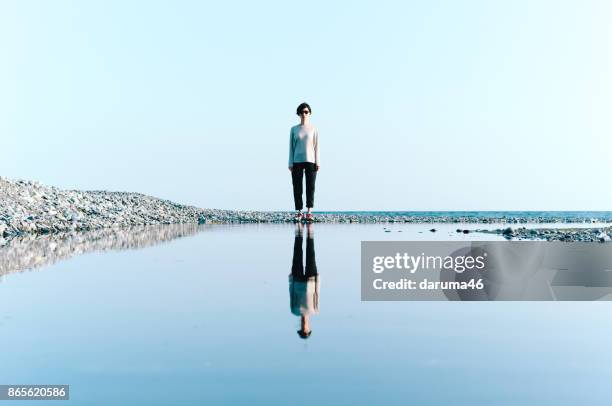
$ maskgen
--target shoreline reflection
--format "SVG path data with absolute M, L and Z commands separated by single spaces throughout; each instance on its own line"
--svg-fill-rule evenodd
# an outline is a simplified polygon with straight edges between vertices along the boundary
M 192 236 L 204 228 L 202 224 L 179 224 L 140 226 L 126 228 L 110 228 L 80 232 L 72 232 L 42 235 L 38 236 L 32 235 L 19 236 L 5 242 L 0 248 L 0 277 L 10 274 L 39 268 L 86 253 L 102 251 L 136 249 L 148 247 L 183 237 Z

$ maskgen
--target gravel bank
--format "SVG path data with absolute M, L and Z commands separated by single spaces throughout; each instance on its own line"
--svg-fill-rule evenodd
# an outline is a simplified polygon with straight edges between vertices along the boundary
M 25 234 L 44 234 L 71 231 L 93 230 L 112 227 L 120 228 L 140 225 L 184 223 L 197 223 L 201 217 L 213 215 L 212 211 L 207 211 L 136 193 L 64 190 L 29 181 L 14 181 L 0 178 L 0 236 L 7 237 Z
M 123 192 L 65 190 L 43 185 L 37 182 L 20 180 L 16 181 L 0 177 L 0 238 L 10 238 L 26 234 L 46 234 L 64 232 L 96 230 L 110 228 L 123 228 L 143 225 L 197 223 L 280 223 L 293 221 L 293 211 L 240 211 L 197 208 L 137 193 Z M 386 215 L 342 213 L 316 214 L 315 221 L 329 223 L 507 223 L 515 224 L 526 223 L 571 223 L 604 221 L 596 218 L 517 216 L 507 217 L 471 216 Z M 531 230 L 513 229 L 514 237 L 534 238 L 539 235 L 546 239 L 561 238 L 559 234 L 566 231 L 557 230 L 558 234 L 547 234 L 545 229 L 541 234 L 533 235 Z M 597 230 L 599 235 L 602 229 L 577 229 L 570 231 L 572 237 L 579 234 L 591 238 Z M 503 234 L 503 230 L 483 230 L 482 232 L 499 232 Z
M 501 235 L 510 240 L 537 240 L 556 241 L 579 242 L 612 242 L 612 227 L 596 228 L 569 228 L 551 229 L 547 228 L 533 229 L 528 229 L 524 227 L 513 228 L 508 226 L 507 228 L 490 230 L 484 229 L 475 230 L 475 232 L 488 233 Z

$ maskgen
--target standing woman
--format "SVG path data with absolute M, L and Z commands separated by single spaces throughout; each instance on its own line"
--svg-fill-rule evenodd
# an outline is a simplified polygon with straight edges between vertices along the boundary
M 288 166 L 292 176 L 293 192 L 296 212 L 295 221 L 301 221 L 303 204 L 302 196 L 303 174 L 305 174 L 306 180 L 306 205 L 307 209 L 306 218 L 307 221 L 313 221 L 312 209 L 314 205 L 314 198 L 316 174 L 320 167 L 319 146 L 319 140 L 318 129 L 310 123 L 310 117 L 312 113 L 310 106 L 306 103 L 302 103 L 297 107 L 296 114 L 301 118 L 301 124 L 291 127 L 289 142 L 289 161 Z

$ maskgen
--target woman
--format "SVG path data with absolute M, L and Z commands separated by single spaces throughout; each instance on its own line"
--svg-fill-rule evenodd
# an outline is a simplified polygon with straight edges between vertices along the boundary
M 314 238 L 313 234 L 312 223 L 307 224 L 306 255 L 306 263 L 304 268 L 303 259 L 303 251 L 302 244 L 303 238 L 302 223 L 297 223 L 297 229 L 295 235 L 292 266 L 289 278 L 290 307 L 292 314 L 300 317 L 301 328 L 297 332 L 301 338 L 306 339 L 311 335 L 312 331 L 310 327 L 310 316 L 319 313 L 319 303 L 320 281 L 315 258 Z
M 307 221 L 313 221 L 312 209 L 314 205 L 314 198 L 316 174 L 320 167 L 319 142 L 318 129 L 314 126 L 310 124 L 310 117 L 312 113 L 310 106 L 306 103 L 301 103 L 296 110 L 296 114 L 300 117 L 301 121 L 299 125 L 293 126 L 290 131 L 289 148 L 289 171 L 291 172 L 296 213 L 295 218 L 296 221 L 301 221 L 303 216 L 302 213 L 303 204 L 302 195 L 303 174 L 305 174 L 306 180 L 306 202 L 307 212 L 305 217 Z

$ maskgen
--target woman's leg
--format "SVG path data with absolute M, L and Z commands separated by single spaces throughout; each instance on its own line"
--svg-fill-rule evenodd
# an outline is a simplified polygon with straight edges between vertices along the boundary
M 304 278 L 303 254 L 302 243 L 303 239 L 302 235 L 296 235 L 295 237 L 291 273 L 295 281 L 303 280 Z
M 314 202 L 315 184 L 317 171 L 316 170 L 316 164 L 308 162 L 306 166 L 306 207 L 310 209 L 314 207 Z
M 306 242 L 306 261 L 305 274 L 306 278 L 318 275 L 315 257 L 314 238 L 310 237 L 307 237 Z
M 302 163 L 294 163 L 293 166 L 291 176 L 292 174 L 292 178 L 294 201 L 296 210 L 301 211 L 303 207 L 302 193 L 303 179 L 302 181 L 303 168 L 304 170 Z

